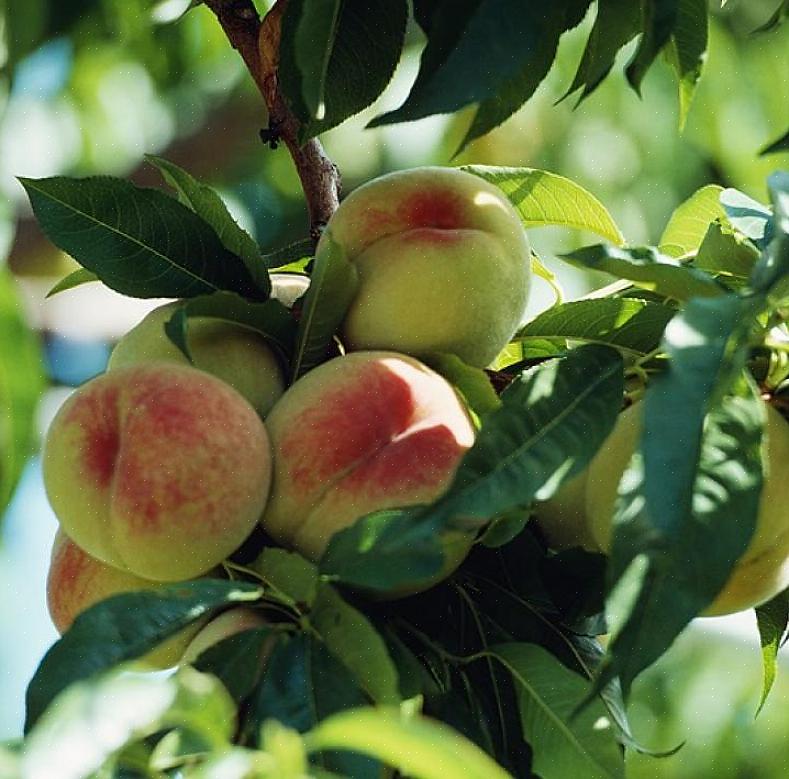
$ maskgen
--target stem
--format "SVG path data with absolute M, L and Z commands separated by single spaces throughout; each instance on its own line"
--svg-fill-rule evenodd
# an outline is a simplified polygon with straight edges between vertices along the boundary
M 232 46 L 239 52 L 265 101 L 269 115 L 269 131 L 284 142 L 294 162 L 306 199 L 310 222 L 310 237 L 316 243 L 327 222 L 339 205 L 340 177 L 338 169 L 325 153 L 319 141 L 313 138 L 301 145 L 298 140 L 300 124 L 285 102 L 278 85 L 279 50 L 281 23 L 287 0 L 278 0 L 268 14 L 261 21 L 252 0 L 203 0 L 216 16 Z

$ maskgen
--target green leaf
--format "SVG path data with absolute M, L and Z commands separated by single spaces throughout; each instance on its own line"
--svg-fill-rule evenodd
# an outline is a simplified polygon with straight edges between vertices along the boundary
M 771 210 L 738 190 L 729 188 L 722 191 L 720 197 L 720 201 L 725 211 L 726 217 L 733 228 L 752 240 L 760 249 L 764 249 L 771 239 L 772 223 L 772 215 Z
M 201 295 L 185 300 L 182 307 L 188 317 L 210 317 L 220 319 L 246 327 L 262 335 L 279 349 L 281 356 L 289 355 L 292 350 L 296 334 L 296 323 L 290 312 L 278 300 L 270 299 L 264 302 L 256 302 L 248 300 L 232 292 L 218 292 L 208 295 Z
M 310 623 L 325 643 L 329 651 L 351 672 L 360 688 L 364 690 L 372 701 L 379 704 L 397 704 L 400 700 L 398 675 L 383 639 L 364 614 L 346 602 L 332 586 L 322 583 L 310 615 Z
M 524 373 L 509 385 L 502 395 L 503 407 L 487 416 L 472 448 L 465 454 L 452 485 L 436 507 L 449 516 L 488 518 L 530 504 L 533 499 L 547 500 L 563 482 L 582 470 L 591 459 L 614 425 L 623 395 L 623 363 L 618 353 L 606 347 L 591 345 L 572 350 L 565 358 L 552 360 Z
M 719 185 L 707 185 L 698 190 L 680 205 L 672 214 L 659 242 L 660 252 L 673 257 L 678 257 L 696 252 L 701 245 L 711 223 L 718 219 L 725 217 L 725 212 L 719 198 L 723 190 Z
M 679 80 L 679 129 L 683 130 L 698 81 L 701 77 L 706 58 L 708 43 L 708 0 L 679 0 L 676 22 L 671 38 L 671 58 Z
M 211 674 L 220 680 L 225 688 L 236 703 L 240 703 L 251 693 L 264 670 L 264 664 L 273 640 L 273 627 L 266 626 L 241 631 L 217 642 L 201 653 L 192 664 L 197 671 Z
M 29 3 L 25 0 L 5 0 L 4 7 L 3 21 L 5 44 L 7 51 L 7 67 L 12 70 L 18 61 L 33 50 L 44 38 L 46 34 L 49 11 L 49 4 L 43 0 L 33 0 Z
M 641 17 L 640 5 L 630 0 L 597 0 L 597 14 L 594 25 L 589 35 L 583 55 L 572 84 L 562 99 L 582 88 L 579 103 L 594 91 L 612 69 L 618 51 L 639 33 Z
M 564 303 L 548 309 L 522 327 L 516 335 L 516 339 L 527 350 L 532 339 L 551 339 L 561 343 L 567 339 L 610 346 L 641 356 L 653 351 L 659 344 L 666 326 L 676 312 L 667 306 L 631 298 L 616 298 L 606 297 Z
M 358 271 L 329 233 L 325 237 L 324 247 L 316 259 L 309 287 L 305 297 L 297 332 L 292 364 L 292 376 L 294 380 L 325 360 L 328 349 L 354 297 L 358 283 Z
M 417 779 L 446 779 L 451 776 L 466 779 L 511 779 L 508 774 L 478 747 L 444 724 L 421 716 L 403 717 L 397 709 L 382 708 L 372 709 L 367 708 L 337 714 L 323 721 L 306 736 L 309 751 L 338 750 L 351 750 L 370 755 L 397 768 L 402 773 Z
M 271 271 L 283 271 L 303 273 L 305 267 L 314 254 L 314 247 L 311 239 L 301 239 L 264 255 L 263 262 Z
M 79 779 L 94 775 L 125 747 L 162 730 L 180 726 L 196 734 L 217 750 L 228 747 L 235 725 L 235 706 L 218 680 L 187 667 L 170 676 L 118 673 L 72 685 L 55 699 L 26 740 L 21 758 L 22 776 Z
M 573 3 L 573 13 L 568 13 L 564 3 L 538 7 L 511 0 L 446 0 L 426 3 L 416 11 L 428 37 L 428 43 L 422 54 L 418 76 L 405 103 L 395 110 L 377 117 L 369 126 L 416 120 L 437 113 L 452 113 L 469 104 L 478 103 L 478 109 L 461 147 L 498 125 L 513 113 L 529 98 L 550 69 L 561 33 L 578 22 L 589 2 Z
M 213 229 L 197 215 L 174 199 L 157 190 L 139 188 L 124 180 L 102 177 L 79 179 L 58 177 L 46 179 L 21 179 L 41 228 L 52 242 L 94 273 L 109 287 L 132 297 L 189 297 L 227 289 L 255 299 L 260 294 L 244 263 L 224 247 Z
M 619 248 L 599 245 L 582 248 L 561 257 L 577 267 L 602 271 L 622 279 L 626 279 L 647 290 L 653 290 L 667 297 L 682 301 L 698 296 L 703 297 L 717 296 L 723 294 L 724 290 L 712 277 L 691 267 L 683 265 L 676 259 L 662 254 L 653 247 Z
M 186 308 L 182 306 L 175 309 L 170 317 L 164 324 L 163 328 L 166 336 L 171 342 L 184 356 L 192 365 L 194 362 L 188 344 L 188 318 Z
M 248 567 L 254 572 L 259 575 L 266 585 L 272 588 L 279 594 L 285 595 L 293 604 L 301 604 L 305 607 L 311 607 L 315 601 L 318 585 L 318 574 L 317 567 L 297 553 L 274 547 L 265 547 L 259 557 Z
M 763 688 L 756 715 L 760 713 L 772 688 L 777 673 L 777 655 L 789 623 L 789 591 L 784 591 L 766 603 L 757 606 L 755 610 L 760 639 L 763 663 Z
M 758 292 L 768 292 L 775 285 L 789 274 L 789 173 L 781 171 L 772 174 L 768 179 L 768 186 L 773 206 L 773 216 L 769 226 L 771 230 L 765 232 L 766 248 L 762 257 L 756 264 L 751 275 L 750 284 Z
M 39 400 L 45 390 L 45 378 L 40 344 L 37 338 L 27 325 L 13 277 L 7 269 L 0 267 L 0 516 L 9 502 L 27 461 L 34 451 L 37 441 L 36 411 Z
M 764 33 L 772 31 L 779 27 L 789 16 L 789 0 L 782 0 L 782 1 L 770 18 L 761 26 L 754 31 L 756 33 Z
M 245 583 L 204 579 L 175 585 L 153 592 L 124 593 L 104 600 L 79 615 L 70 629 L 46 653 L 27 689 L 26 733 L 35 724 L 51 700 L 69 685 L 108 670 L 120 663 L 140 657 L 187 626 L 233 604 L 258 600 L 262 593 L 261 588 Z
M 478 176 L 500 188 L 513 204 L 526 227 L 553 225 L 589 231 L 606 239 L 617 245 L 624 245 L 624 238 L 611 216 L 599 200 L 582 187 L 569 179 L 546 171 L 528 168 L 514 168 L 471 165 L 460 168 Z
M 750 240 L 721 221 L 716 219 L 709 227 L 703 241 L 693 262 L 694 267 L 712 274 L 721 274 L 746 280 L 751 274 L 755 264 L 759 258 L 759 252 Z
M 638 47 L 626 70 L 628 81 L 636 92 L 640 95 L 641 85 L 644 77 L 663 47 L 667 44 L 677 24 L 682 0 L 642 0 L 642 36 Z
M 61 292 L 74 288 L 83 284 L 98 281 L 98 276 L 94 273 L 84 268 L 80 268 L 70 273 L 55 284 L 48 292 L 46 297 L 49 298 Z
M 262 296 L 268 295 L 271 288 L 267 267 L 256 243 L 249 234 L 236 223 L 218 193 L 210 187 L 202 183 L 174 163 L 152 155 L 146 155 L 145 159 L 159 170 L 167 183 L 177 192 L 179 201 L 192 210 L 212 227 L 222 244 L 228 251 L 242 260 Z
M 288 3 L 282 22 L 279 75 L 280 85 L 291 108 L 301 123 L 300 140 L 305 140 L 328 130 L 372 104 L 387 86 L 399 61 L 405 35 L 408 7 L 404 0 L 315 0 L 294 0 Z
M 487 375 L 484 370 L 468 365 L 455 355 L 444 353 L 434 353 L 423 356 L 422 361 L 442 376 L 455 387 L 471 410 L 479 418 L 499 407 L 501 403 Z
M 749 393 L 743 397 L 725 395 L 738 383 L 747 350 L 750 305 L 733 295 L 720 298 L 692 300 L 667 328 L 664 346 L 670 358 L 669 370 L 654 379 L 646 395 L 641 443 L 622 479 L 613 519 L 613 540 L 609 576 L 611 588 L 607 609 L 613 636 L 602 679 L 620 676 L 625 693 L 638 673 L 659 657 L 694 616 L 708 606 L 722 589 L 737 559 L 744 553 L 754 529 L 762 478 L 761 437 L 765 411 L 761 400 Z M 687 565 L 703 548 L 705 566 Z
M 260 725 L 271 718 L 301 733 L 306 733 L 337 712 L 367 704 L 368 700 L 344 665 L 334 658 L 325 646 L 308 633 L 300 633 L 282 642 L 274 649 L 268 663 L 266 674 L 251 700 L 249 717 L 246 726 L 253 743 L 258 744 Z M 354 755 L 332 755 L 323 756 L 323 768 L 361 779 L 378 779 L 380 768 L 372 760 Z
M 772 142 L 767 144 L 764 148 L 760 150 L 759 155 L 762 156 L 770 154 L 785 152 L 789 151 L 789 130 L 784 135 Z
M 567 668 L 555 657 L 538 645 L 510 643 L 493 646 L 490 654 L 506 667 L 515 681 L 524 737 L 533 750 L 533 771 L 543 779 L 564 779 L 575 776 L 591 779 L 624 778 L 624 762 L 611 720 L 601 701 L 595 701 L 578 712 L 578 707 L 589 695 L 591 688 L 590 682 Z

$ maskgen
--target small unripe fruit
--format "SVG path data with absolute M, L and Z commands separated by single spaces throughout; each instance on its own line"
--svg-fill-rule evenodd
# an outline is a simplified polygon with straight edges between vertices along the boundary
M 486 367 L 509 341 L 524 316 L 530 281 L 530 249 L 520 219 L 508 200 L 499 189 L 471 173 L 452 168 L 430 167 L 396 172 L 374 180 L 356 189 L 340 206 L 330 220 L 316 251 L 318 256 L 328 249 L 329 240 L 339 245 L 358 271 L 359 285 L 342 327 L 342 340 L 350 350 L 389 349 L 418 356 L 433 352 L 451 352 L 473 366 Z
M 330 360 L 299 379 L 274 407 L 267 421 L 274 459 L 272 493 L 261 523 L 277 541 L 313 560 L 319 559 L 331 537 L 363 516 L 378 510 L 430 503 L 447 489 L 462 457 L 474 440 L 474 427 L 453 388 L 443 378 L 412 358 L 389 352 L 357 352 Z M 466 535 L 460 544 L 454 536 L 444 540 L 452 564 L 446 575 L 462 561 L 473 539 Z
M 203 371 L 166 362 L 154 362 L 110 372 L 85 384 L 66 400 L 50 426 L 43 452 L 43 476 L 49 500 L 65 532 L 89 554 L 110 565 L 155 581 L 182 581 L 206 573 L 233 552 L 253 529 L 265 505 L 270 481 L 270 453 L 266 429 L 252 407 L 230 386 Z
M 65 634 L 79 614 L 101 601 L 114 595 L 142 591 L 157 591 L 165 585 L 138 577 L 128 572 L 119 570 L 103 563 L 87 554 L 59 529 L 54 540 L 46 588 L 48 609 L 54 625 L 60 634 Z M 141 659 L 144 664 L 154 667 L 168 667 L 177 663 L 187 646 L 202 626 L 198 624 L 181 631 Z
M 285 389 L 285 381 L 279 361 L 261 335 L 245 327 L 216 317 L 189 317 L 187 328 L 187 343 L 194 367 L 218 377 L 239 392 L 261 416 L 265 416 Z M 157 307 L 120 340 L 113 350 L 108 366 L 109 371 L 153 361 L 166 361 L 188 366 L 190 362 L 183 353 L 166 335 L 163 327 L 180 304 L 172 303 Z

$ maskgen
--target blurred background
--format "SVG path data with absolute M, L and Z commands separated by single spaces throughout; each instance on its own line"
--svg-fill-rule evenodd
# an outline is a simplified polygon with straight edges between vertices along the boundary
M 235 217 L 268 251 L 305 237 L 307 222 L 299 185 L 285 149 L 271 150 L 257 138 L 267 119 L 259 97 L 210 12 L 198 7 L 176 22 L 189 0 L 30 0 L 24 3 L 7 0 L 0 26 L 16 36 L 16 45 L 0 52 L 0 61 L 13 59 L 14 82 L 0 81 L 0 258 L 5 258 L 0 293 L 0 352 L 11 373 L 0 384 L 14 383 L 37 402 L 38 434 L 69 390 L 102 371 L 113 342 L 157 303 L 122 298 L 94 283 L 45 299 L 46 291 L 76 265 L 46 240 L 36 226 L 17 177 L 126 175 L 139 184 L 160 186 L 156 172 L 142 160 L 146 152 L 164 156 L 218 189 Z M 789 166 L 789 154 L 758 158 L 757 152 L 789 127 L 789 24 L 768 34 L 750 34 L 773 13 L 777 0 L 730 0 L 724 10 L 715 10 L 707 67 L 683 134 L 677 132 L 678 90 L 669 67 L 661 62 L 648 74 L 641 101 L 626 85 L 619 68 L 577 109 L 572 97 L 556 104 L 571 83 L 590 22 L 563 37 L 559 59 L 533 99 L 514 118 L 452 159 L 470 117 L 469 113 L 364 131 L 371 117 L 402 102 L 416 73 L 422 40 L 417 29 L 410 30 L 408 54 L 379 104 L 324 136 L 326 148 L 343 173 L 345 190 L 389 170 L 425 164 L 486 164 L 547 168 L 587 186 L 610 210 L 630 243 L 656 242 L 672 210 L 698 187 L 711 182 L 736 187 L 758 199 L 766 199 L 765 178 L 773 169 Z M 636 687 L 632 712 L 638 737 L 661 750 L 687 741 L 678 755 L 664 760 L 631 755 L 628 777 L 784 778 L 789 747 L 789 674 L 780 675 L 763 713 L 754 721 L 761 683 L 761 657 L 752 613 L 719 620 L 698 620 Z M 43 493 L 36 454 L 26 464 L 2 462 L 2 467 L 25 470 L 0 528 L 0 741 L 20 735 L 25 685 L 55 635 L 45 609 L 44 587 L 55 522 Z M 533 244 L 573 297 L 596 282 L 567 268 L 555 257 L 583 243 L 585 236 L 558 229 L 532 230 Z M 537 284 L 530 311 L 537 312 L 552 302 L 550 290 Z M 33 330 L 42 355 L 39 366 L 34 346 L 17 327 L 20 318 Z

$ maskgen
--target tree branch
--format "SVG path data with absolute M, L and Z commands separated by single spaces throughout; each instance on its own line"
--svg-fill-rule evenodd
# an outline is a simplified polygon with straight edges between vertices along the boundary
M 287 106 L 278 86 L 279 49 L 281 22 L 287 0 L 279 0 L 261 22 L 252 0 L 203 0 L 216 16 L 232 46 L 240 53 L 268 108 L 270 133 L 285 143 L 296 167 L 306 199 L 310 221 L 310 236 L 316 242 L 328 220 L 339 205 L 340 178 L 338 169 L 328 157 L 317 139 L 312 139 L 300 146 L 298 142 L 299 122 Z

